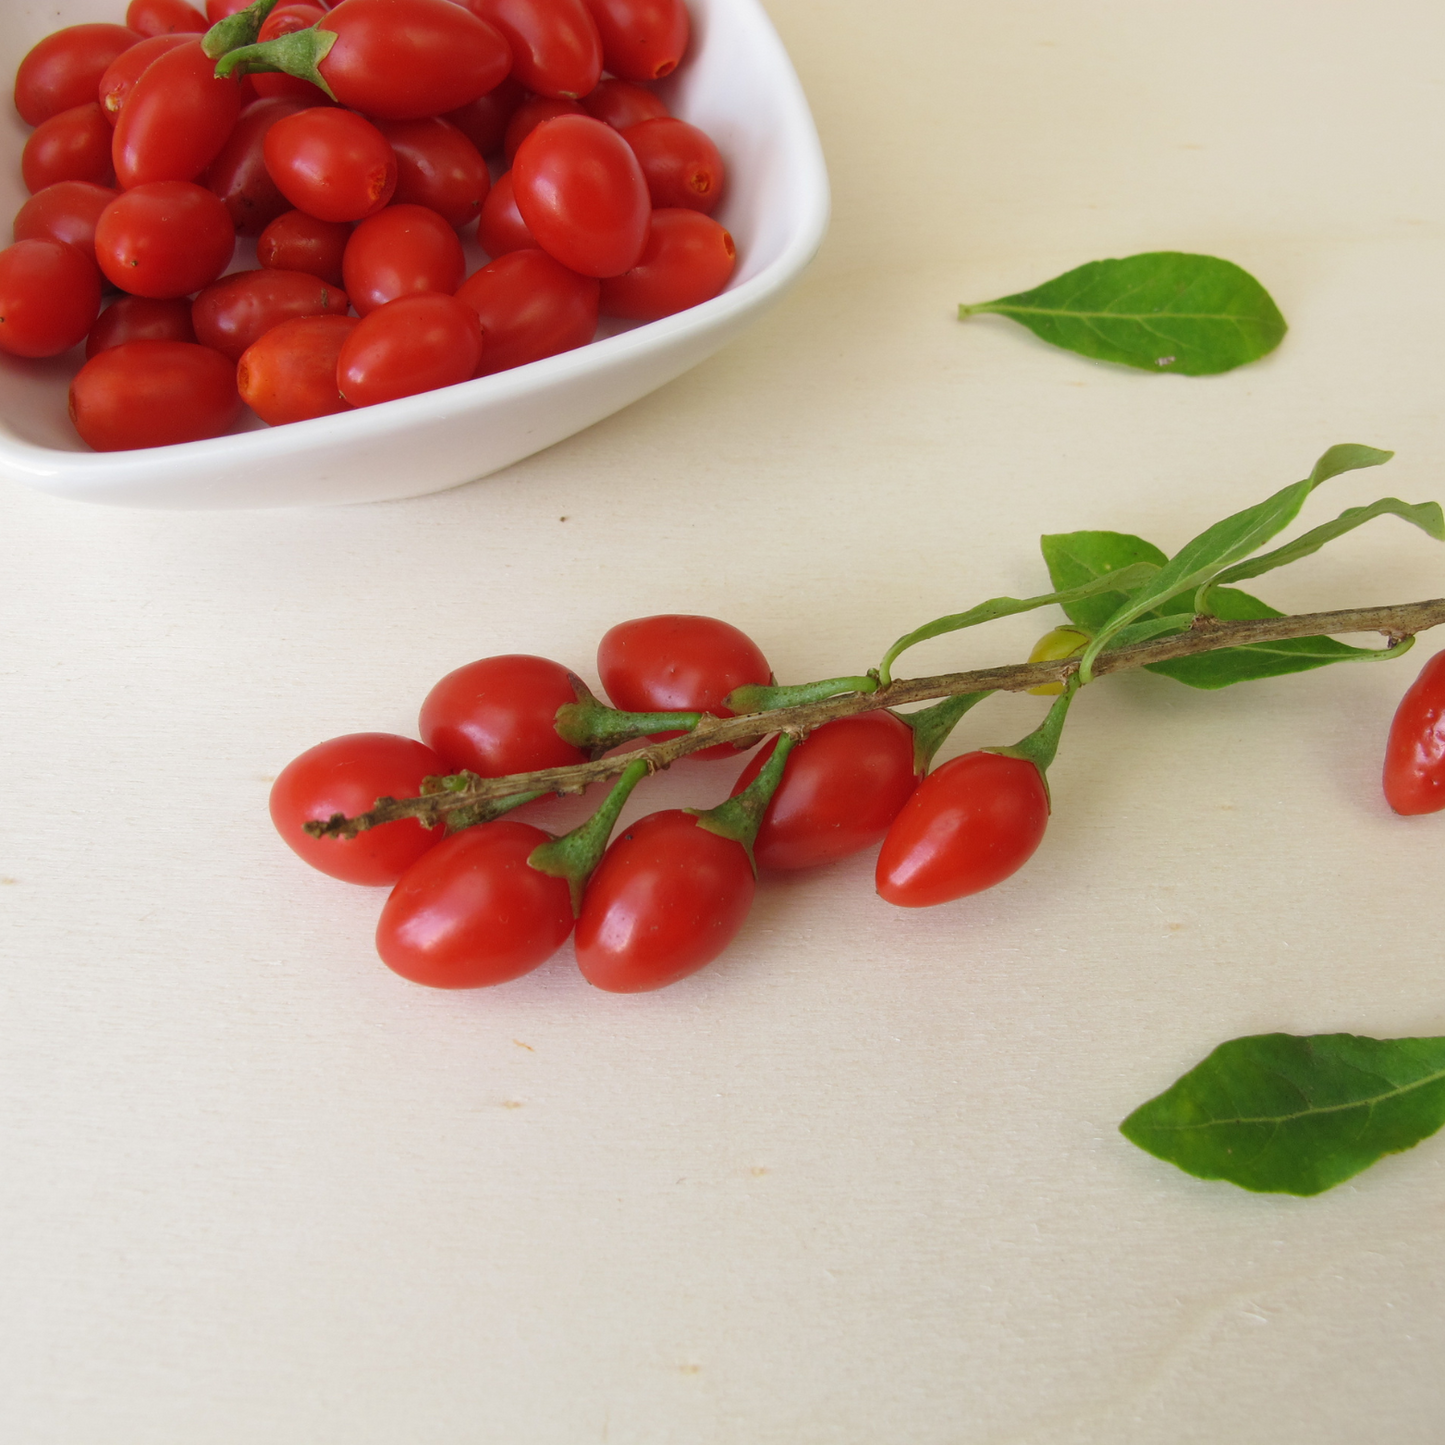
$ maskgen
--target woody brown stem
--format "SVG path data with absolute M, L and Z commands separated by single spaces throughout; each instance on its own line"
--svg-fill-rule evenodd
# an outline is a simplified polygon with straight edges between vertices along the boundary
M 578 793 L 591 783 L 615 777 L 641 758 L 654 773 L 703 748 L 729 743 L 744 747 L 778 731 L 800 736 L 830 721 L 875 710 L 981 691 L 1016 692 L 1065 680 L 1079 668 L 1077 658 L 899 680 L 873 693 L 849 692 L 820 701 L 722 719 L 704 715 L 693 730 L 668 741 L 583 763 L 490 779 L 477 778 L 465 791 L 449 791 L 405 799 L 380 799 L 371 811 L 350 819 L 338 817 L 305 827 L 314 836 L 349 834 L 410 816 L 433 826 L 460 809 L 523 793 Z M 1212 617 L 1196 617 L 1186 632 L 1103 653 L 1094 661 L 1094 679 L 1160 662 L 1239 646 L 1321 635 L 1381 633 L 1393 644 L 1445 622 L 1445 598 L 1412 603 L 1229 622 Z

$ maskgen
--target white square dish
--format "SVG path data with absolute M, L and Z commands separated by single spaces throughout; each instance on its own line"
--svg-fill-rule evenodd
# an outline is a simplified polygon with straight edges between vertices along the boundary
M 716 215 L 736 239 L 740 263 L 725 292 L 700 307 L 608 336 L 580 349 L 464 384 L 347 413 L 274 428 L 258 427 L 219 438 L 140 451 L 94 453 L 77 438 L 66 415 L 68 382 L 77 365 L 76 354 L 35 363 L 0 353 L 0 476 L 71 499 L 144 507 L 220 509 L 370 501 L 421 495 L 485 476 L 592 425 L 703 361 L 781 297 L 812 259 L 826 231 L 829 207 L 827 175 L 813 120 L 787 54 L 758 0 L 689 0 L 694 40 L 679 74 L 662 88 L 673 112 L 708 131 L 728 164 L 728 191 Z M 0 61 L 9 77 L 32 44 L 61 25 L 122 19 L 122 0 L 62 0 L 57 6 L 28 0 L 8 10 L 0 37 Z M 26 197 L 17 165 L 27 129 L 7 103 L 4 134 L 11 161 L 0 178 L 0 200 L 12 216 Z

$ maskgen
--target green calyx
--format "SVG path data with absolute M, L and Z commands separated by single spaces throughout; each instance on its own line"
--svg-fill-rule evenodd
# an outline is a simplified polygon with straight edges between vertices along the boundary
M 594 758 L 622 744 L 660 732 L 692 732 L 703 716 L 695 712 L 670 712 L 636 713 L 620 711 L 600 702 L 581 679 L 574 674 L 568 674 L 577 702 L 559 707 L 554 720 L 555 730 L 563 740 L 576 747 L 588 750 Z
M 847 693 L 871 694 L 877 690 L 879 683 L 876 672 L 864 676 L 841 677 L 805 684 L 788 686 L 766 685 L 743 685 L 733 690 L 724 700 L 723 705 L 738 716 L 823 701 Z
M 205 33 L 201 40 L 203 51 L 208 57 L 218 60 L 229 52 L 255 44 L 263 24 L 279 0 L 255 0 L 251 5 L 220 20 Z
M 982 751 L 1032 762 L 1040 774 L 1047 798 L 1049 794 L 1047 771 L 1055 757 L 1068 710 L 1081 684 L 1075 674 L 1068 679 L 1063 693 L 1056 699 L 1040 726 L 1013 746 L 985 747 Z
M 592 817 L 569 833 L 540 845 L 528 857 L 530 866 L 547 875 L 566 879 L 569 886 L 574 917 L 580 915 L 583 894 L 588 880 L 602 859 L 621 810 L 636 785 L 650 770 L 646 760 L 639 758 L 628 766 Z
M 738 843 L 744 848 L 755 877 L 757 869 L 753 845 L 764 814 L 782 778 L 788 755 L 798 740 L 790 734 L 784 733 L 779 736 L 771 754 L 758 775 L 743 792 L 708 810 L 685 809 L 698 819 L 698 827 Z
M 337 98 L 319 71 L 319 65 L 329 53 L 337 38 L 336 32 L 312 27 L 284 35 L 260 44 L 250 43 L 220 52 L 215 75 L 224 78 L 234 73 L 242 75 L 255 72 L 289 74 L 308 81 L 315 85 L 333 101 Z
M 907 714 L 894 714 L 914 732 L 914 772 L 921 777 L 927 773 L 938 750 L 947 739 L 958 722 L 970 709 L 991 695 L 988 691 L 954 695 L 926 708 Z

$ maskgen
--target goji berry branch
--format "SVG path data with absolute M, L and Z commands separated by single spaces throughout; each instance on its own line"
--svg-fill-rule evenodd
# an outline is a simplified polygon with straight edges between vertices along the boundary
M 525 794 L 581 792 L 589 784 L 618 776 L 641 759 L 653 773 L 696 751 L 723 743 L 745 745 L 777 732 L 800 736 L 830 721 L 870 711 L 972 693 L 1025 691 L 1046 684 L 1064 682 L 1079 669 L 1077 657 L 1060 661 L 1029 663 L 895 681 L 872 692 L 847 691 L 825 699 L 722 719 L 704 715 L 692 730 L 670 740 L 587 762 L 495 778 L 468 776 L 463 787 L 453 778 L 444 789 L 408 799 L 381 798 L 372 810 L 352 818 L 337 816 L 305 827 L 314 836 L 349 836 L 384 823 L 412 817 L 434 826 L 467 809 L 478 822 L 478 811 L 509 799 L 513 806 Z M 1409 603 L 1238 621 L 1198 615 L 1183 633 L 1101 652 L 1093 663 L 1093 678 L 1223 649 L 1314 636 L 1378 632 L 1389 640 L 1388 652 L 1418 633 L 1445 623 L 1445 598 Z

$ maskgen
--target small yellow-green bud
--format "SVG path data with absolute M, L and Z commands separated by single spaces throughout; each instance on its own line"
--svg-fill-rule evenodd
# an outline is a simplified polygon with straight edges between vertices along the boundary
M 1074 656 L 1082 652 L 1092 639 L 1090 634 L 1076 627 L 1064 626 L 1052 630 L 1039 639 L 1028 658 L 1029 662 L 1057 661 Z M 1032 695 L 1060 695 L 1064 689 L 1062 683 L 1049 683 L 1028 690 Z

